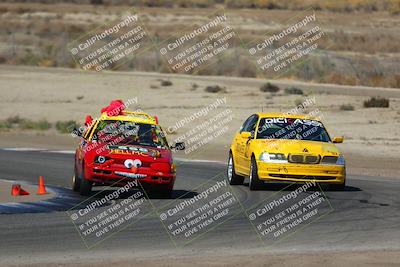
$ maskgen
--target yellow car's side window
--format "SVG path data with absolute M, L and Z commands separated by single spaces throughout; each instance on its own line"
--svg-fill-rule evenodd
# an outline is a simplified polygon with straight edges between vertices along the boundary
M 248 118 L 243 125 L 240 131 L 241 132 L 251 132 L 255 130 L 256 125 L 258 121 L 258 115 L 254 114 Z

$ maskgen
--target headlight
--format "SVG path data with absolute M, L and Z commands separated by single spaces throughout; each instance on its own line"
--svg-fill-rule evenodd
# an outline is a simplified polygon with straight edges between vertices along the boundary
M 177 164 L 173 163 L 171 165 L 171 173 L 176 173 L 176 165 Z
M 344 167 L 345 163 L 345 160 L 343 156 L 344 155 L 340 155 L 337 160 L 336 164 L 339 165 L 343 165 Z
M 96 156 L 95 158 L 95 162 L 98 163 L 102 164 L 108 159 L 104 156 Z
M 259 160 L 261 161 L 271 163 L 286 163 L 288 162 L 287 159 L 284 154 L 280 153 L 270 153 L 264 152 L 260 155 Z

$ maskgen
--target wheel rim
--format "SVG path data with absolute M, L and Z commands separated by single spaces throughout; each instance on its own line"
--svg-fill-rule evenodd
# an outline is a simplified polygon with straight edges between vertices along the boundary
M 233 160 L 231 156 L 229 157 L 228 166 L 228 180 L 231 181 L 233 174 Z
M 252 182 L 253 176 L 253 163 L 251 163 L 250 168 L 250 172 L 249 176 L 250 182 Z

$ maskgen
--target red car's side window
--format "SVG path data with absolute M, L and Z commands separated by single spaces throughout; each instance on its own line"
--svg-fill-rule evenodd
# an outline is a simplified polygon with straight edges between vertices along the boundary
M 88 128 L 85 133 L 83 137 L 87 140 L 91 135 L 91 134 L 93 131 L 97 123 L 97 120 L 95 120 Z

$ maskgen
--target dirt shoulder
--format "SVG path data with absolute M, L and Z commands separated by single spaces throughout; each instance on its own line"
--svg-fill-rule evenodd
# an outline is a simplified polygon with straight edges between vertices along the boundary
M 147 267 L 170 266 L 179 267 L 194 266 L 198 267 L 207 266 L 272 266 L 286 267 L 293 266 L 303 266 L 314 267 L 325 266 L 332 267 L 375 266 L 399 266 L 400 259 L 400 255 L 399 251 L 357 251 L 353 252 L 324 252 L 302 253 L 297 252 L 280 254 L 274 253 L 254 254 L 248 255 L 240 253 L 229 255 L 207 256 L 203 255 L 195 256 L 166 256 L 160 257 L 154 256 L 145 258 L 136 256 L 134 257 L 127 255 L 124 260 L 100 259 L 88 261 L 84 259 L 76 259 L 72 261 L 57 262 L 56 265 L 62 267 L 74 266 L 81 267 L 96 266 L 100 267 L 113 265 L 116 266 L 138 266 Z M 56 262 L 48 262 L 50 263 L 28 264 L 32 267 L 47 267 L 54 266 Z M 11 264 L 3 266 L 26 266 L 22 264 L 16 265 Z

